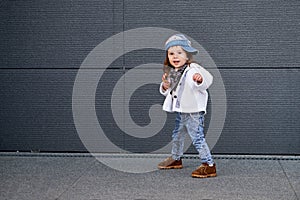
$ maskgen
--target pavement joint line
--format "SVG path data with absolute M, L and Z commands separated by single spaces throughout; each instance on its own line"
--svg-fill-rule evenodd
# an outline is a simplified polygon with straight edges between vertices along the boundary
M 149 154 L 127 153 L 92 153 L 94 154 L 88 153 L 57 153 L 41 152 L 37 153 L 33 152 L 0 152 L 0 157 L 6 157 L 10 156 L 19 157 L 86 157 L 119 158 L 164 158 L 170 156 L 170 154 Z M 216 159 L 228 160 L 232 159 L 241 160 L 300 160 L 300 155 L 231 155 L 213 154 L 213 158 Z M 199 156 L 196 154 L 185 154 L 182 159 L 199 159 Z
M 287 180 L 294 193 L 294 195 L 295 195 L 297 199 L 299 199 L 297 195 L 297 193 L 294 186 L 293 185 L 290 180 L 289 176 L 288 176 L 286 171 L 284 167 L 283 168 L 281 161 L 280 163 L 280 159 L 278 162 Z

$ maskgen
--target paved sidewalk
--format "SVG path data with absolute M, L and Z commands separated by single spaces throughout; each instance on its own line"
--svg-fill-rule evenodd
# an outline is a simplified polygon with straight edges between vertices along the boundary
M 283 157 L 279 158 L 250 156 L 215 156 L 219 175 L 215 178 L 202 179 L 191 178 L 191 173 L 199 164 L 199 160 L 188 156 L 183 160 L 184 168 L 175 170 L 156 170 L 145 173 L 131 173 L 119 171 L 107 166 L 94 157 L 83 154 L 28 154 L 0 153 L 0 200 L 7 200 L 120 200 L 228 200 L 297 200 L 300 196 L 300 157 Z M 144 158 L 140 156 L 135 159 L 145 164 L 155 166 L 163 157 Z M 133 158 L 117 157 L 114 164 L 117 168 L 127 165 L 125 161 Z

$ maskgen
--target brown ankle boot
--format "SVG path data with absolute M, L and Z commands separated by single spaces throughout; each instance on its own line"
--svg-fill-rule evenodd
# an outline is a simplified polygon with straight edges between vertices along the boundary
M 161 169 L 179 169 L 183 168 L 182 164 L 182 160 L 181 159 L 177 161 L 178 160 L 175 160 L 171 157 L 169 157 L 162 162 L 158 164 L 158 168 Z
M 203 163 L 202 165 L 201 163 L 201 167 L 200 165 L 196 170 L 192 172 L 192 177 L 198 178 L 202 178 L 215 177 L 217 176 L 216 169 L 216 165 L 214 164 L 211 168 L 207 163 Z

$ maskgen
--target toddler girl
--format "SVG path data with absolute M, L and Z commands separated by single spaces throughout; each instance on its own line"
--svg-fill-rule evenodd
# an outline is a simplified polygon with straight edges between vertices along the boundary
M 163 106 L 163 110 L 176 113 L 175 127 L 172 136 L 172 155 L 157 165 L 159 169 L 179 169 L 183 167 L 181 158 L 183 155 L 184 139 L 187 132 L 192 140 L 192 142 L 196 149 L 199 153 L 201 164 L 196 170 L 192 172 L 192 177 L 204 178 L 216 176 L 216 166 L 212 157 L 204 136 L 204 115 L 206 114 L 206 110 L 208 98 L 207 90 L 212 83 L 213 78 L 211 74 L 198 64 L 192 61 L 192 55 L 198 53 L 197 49 L 193 48 L 190 41 L 182 34 L 177 34 L 170 37 L 165 43 L 166 57 L 164 64 L 164 73 L 162 78 L 162 82 L 160 86 L 160 93 L 166 97 Z

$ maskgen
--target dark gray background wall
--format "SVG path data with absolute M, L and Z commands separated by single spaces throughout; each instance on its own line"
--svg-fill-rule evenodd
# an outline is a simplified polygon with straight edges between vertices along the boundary
M 214 60 L 222 76 L 226 90 L 227 100 L 227 116 L 221 136 L 213 149 L 213 153 L 224 154 L 300 154 L 300 116 L 299 112 L 300 88 L 300 34 L 300 2 L 296 0 L 244 1 L 200 1 L 196 0 L 182 1 L 139 1 L 119 0 L 107 1 L 85 0 L 63 1 L 29 0 L 7 1 L 0 2 L 0 37 L 0 151 L 14 151 L 85 152 L 86 150 L 77 133 L 72 116 L 72 94 L 74 81 L 80 65 L 92 49 L 106 39 L 119 32 L 142 27 L 161 27 L 175 30 L 188 35 L 202 45 Z M 121 76 L 135 66 L 148 63 L 162 63 L 165 55 L 162 51 L 147 49 L 129 53 L 119 58 L 105 71 L 105 77 L 99 83 L 96 95 L 96 108 L 98 117 L 113 142 L 133 152 L 148 152 L 170 141 L 174 115 L 168 115 L 168 122 L 164 129 L 166 133 L 148 141 L 129 138 L 122 131 L 119 136 L 114 121 L 110 116 L 110 107 L 111 90 Z M 157 85 L 153 84 L 140 88 L 132 98 L 131 113 L 137 124 L 144 125 L 149 122 L 147 106 L 164 100 L 157 91 Z M 206 125 L 209 126 L 210 115 L 208 113 Z M 191 147 L 188 152 L 196 152 Z

